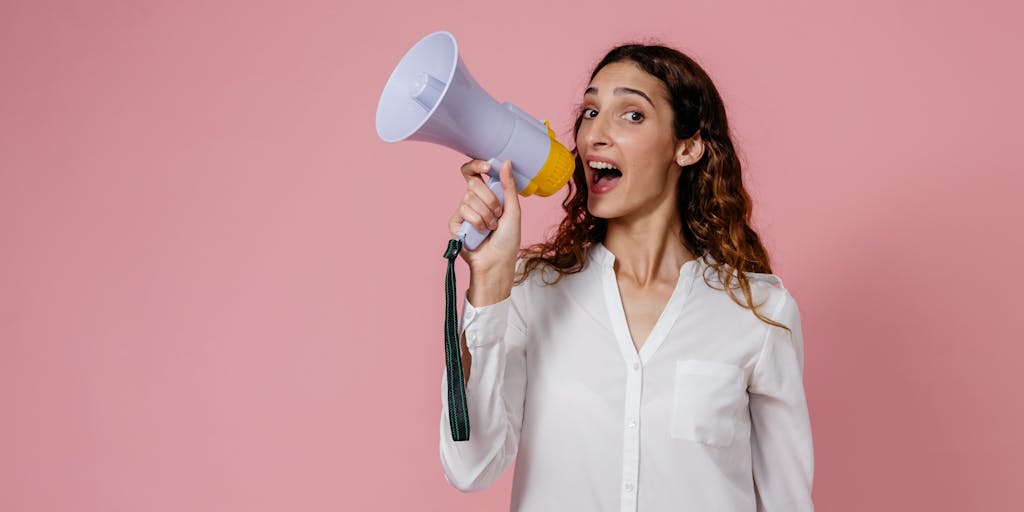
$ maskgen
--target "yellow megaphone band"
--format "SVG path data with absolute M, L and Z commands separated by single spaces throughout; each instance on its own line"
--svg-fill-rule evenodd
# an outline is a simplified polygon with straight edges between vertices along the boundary
M 565 186 L 574 172 L 575 162 L 571 153 L 561 144 L 556 140 L 556 136 L 548 121 L 544 121 L 551 143 L 546 161 L 542 167 L 528 185 L 522 190 L 521 195 L 528 196 L 535 193 L 543 197 L 550 196 Z

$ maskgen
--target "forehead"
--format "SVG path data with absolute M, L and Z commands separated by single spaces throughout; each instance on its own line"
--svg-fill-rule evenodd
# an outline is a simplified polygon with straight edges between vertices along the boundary
M 664 84 L 659 79 L 644 71 L 636 64 L 630 61 L 623 61 L 609 64 L 602 68 L 590 83 L 587 89 L 596 88 L 599 96 L 611 95 L 613 90 L 618 87 L 624 87 L 645 92 L 654 102 L 667 101 L 667 96 Z

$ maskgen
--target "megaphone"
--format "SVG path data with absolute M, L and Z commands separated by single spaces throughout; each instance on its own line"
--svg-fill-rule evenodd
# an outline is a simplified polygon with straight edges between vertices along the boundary
M 501 162 L 507 159 L 511 162 L 517 190 L 523 196 L 533 195 L 549 196 L 563 187 L 571 177 L 575 166 L 571 153 L 558 142 L 548 122 L 535 119 L 511 103 L 499 103 L 477 84 L 462 62 L 454 35 L 445 31 L 438 31 L 424 37 L 405 54 L 388 79 L 380 98 L 376 114 L 376 127 L 379 137 L 386 142 L 416 140 L 444 145 L 475 159 L 486 160 L 490 165 L 488 186 L 503 204 L 504 198 L 499 176 Z M 479 232 L 466 220 L 457 235 L 468 250 L 475 250 L 491 231 Z

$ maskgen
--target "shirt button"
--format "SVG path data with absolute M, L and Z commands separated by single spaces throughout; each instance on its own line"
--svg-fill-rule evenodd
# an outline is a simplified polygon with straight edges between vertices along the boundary
M 640 366 L 639 362 L 634 362 L 633 364 L 633 368 L 634 370 L 638 370 Z
M 626 483 L 625 486 L 625 490 L 628 492 L 632 492 L 633 490 L 633 484 L 631 483 Z
M 635 428 L 637 425 L 636 419 L 635 418 L 631 418 L 629 421 L 628 426 L 630 428 Z

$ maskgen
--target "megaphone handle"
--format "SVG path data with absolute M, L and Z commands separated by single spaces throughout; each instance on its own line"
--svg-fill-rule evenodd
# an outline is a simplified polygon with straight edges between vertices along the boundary
M 463 241 L 463 248 L 470 250 L 475 250 L 490 234 L 492 230 L 486 229 L 482 232 L 477 231 L 469 221 L 464 221 L 456 236 Z M 496 195 L 501 205 L 504 206 L 504 192 L 499 176 L 501 162 L 493 158 L 488 160 L 492 170 L 488 172 L 489 179 L 487 185 L 490 190 Z

